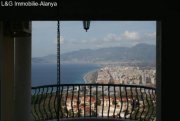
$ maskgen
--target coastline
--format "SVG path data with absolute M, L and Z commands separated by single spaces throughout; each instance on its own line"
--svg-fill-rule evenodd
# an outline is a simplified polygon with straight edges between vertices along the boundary
M 93 70 L 89 72 L 84 75 L 83 79 L 86 85 L 87 84 L 91 84 L 96 83 L 97 77 L 97 73 L 98 69 L 94 69 L 96 70 Z

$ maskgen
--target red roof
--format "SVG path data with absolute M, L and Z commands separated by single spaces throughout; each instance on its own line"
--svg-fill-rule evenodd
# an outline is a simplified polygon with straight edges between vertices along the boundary
M 130 98 L 124 98 L 126 97 L 122 98 L 116 98 L 116 101 L 121 101 L 122 99 L 123 102 L 127 102 L 127 99 L 130 100 Z M 115 100 L 114 98 L 113 100 Z

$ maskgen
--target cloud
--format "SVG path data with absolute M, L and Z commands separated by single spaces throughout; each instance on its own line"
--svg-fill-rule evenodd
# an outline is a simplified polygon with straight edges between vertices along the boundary
M 125 31 L 121 33 L 123 34 L 109 33 L 107 34 L 103 37 L 98 38 L 94 37 L 90 38 L 77 40 L 78 39 L 69 39 L 64 41 L 64 39 L 65 38 L 61 37 L 61 44 L 64 44 L 64 47 L 70 47 L 71 49 L 74 48 L 99 48 L 111 46 L 131 46 L 135 45 L 139 43 L 154 43 L 156 39 L 155 38 L 156 32 L 142 32 L 142 33 L 135 31 Z
M 147 38 L 149 38 L 151 41 L 152 39 L 155 40 L 156 38 L 156 32 L 150 32 L 152 33 L 147 33 L 145 34 Z
M 137 32 L 132 32 L 126 31 L 122 34 L 122 38 L 125 40 L 137 40 L 135 41 L 141 40 L 140 34 Z
M 113 42 L 121 40 L 121 37 L 116 35 L 117 34 L 110 33 L 108 35 L 107 33 L 107 37 L 106 35 L 103 40 L 106 42 Z
M 152 33 L 147 33 L 147 36 L 154 37 L 156 36 L 156 32 L 150 32 Z
M 60 43 L 63 44 L 64 43 L 64 39 L 61 35 L 60 37 Z
M 79 45 L 80 44 L 98 44 L 102 43 L 102 40 L 97 38 L 89 38 L 89 39 L 75 40 L 70 40 L 66 42 L 69 44 L 75 44 Z
M 64 44 L 64 37 L 62 36 L 60 36 L 60 44 Z M 55 44 L 57 44 L 57 38 L 52 42 Z

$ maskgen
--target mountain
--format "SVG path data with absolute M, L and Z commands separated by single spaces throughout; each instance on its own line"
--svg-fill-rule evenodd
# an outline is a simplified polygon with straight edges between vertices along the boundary
M 93 50 L 89 49 L 85 49 L 71 52 L 62 54 L 61 57 L 61 61 L 68 62 L 88 62 L 92 63 L 100 62 L 107 62 L 105 61 L 112 62 L 136 62 L 151 63 L 155 63 L 156 59 L 156 47 L 155 45 L 143 44 L 138 44 L 132 47 L 116 47 L 104 48 Z M 56 63 L 56 55 L 48 55 L 48 56 L 36 58 L 32 58 L 33 62 L 37 63 Z

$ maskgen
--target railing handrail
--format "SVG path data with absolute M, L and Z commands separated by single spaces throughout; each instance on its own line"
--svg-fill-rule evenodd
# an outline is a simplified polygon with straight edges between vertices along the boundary
M 59 86 L 118 86 L 127 87 L 131 87 L 142 88 L 151 89 L 155 90 L 157 88 L 148 86 L 141 85 L 137 85 L 133 84 L 135 85 L 129 84 L 62 84 Z M 30 88 L 33 89 L 34 89 L 46 87 L 56 87 L 59 85 L 55 84 L 51 84 L 49 85 L 34 86 Z

